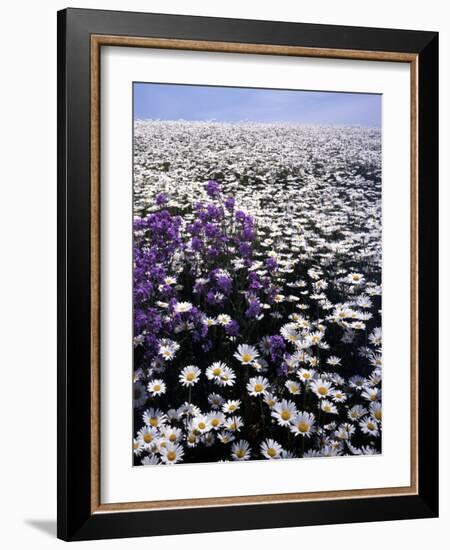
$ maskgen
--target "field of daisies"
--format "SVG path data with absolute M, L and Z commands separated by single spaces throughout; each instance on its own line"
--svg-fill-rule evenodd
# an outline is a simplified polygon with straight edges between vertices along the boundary
M 246 123 L 136 121 L 134 131 L 134 443 L 134 465 L 146 465 L 375 454 L 381 452 L 381 346 L 381 130 L 369 128 Z

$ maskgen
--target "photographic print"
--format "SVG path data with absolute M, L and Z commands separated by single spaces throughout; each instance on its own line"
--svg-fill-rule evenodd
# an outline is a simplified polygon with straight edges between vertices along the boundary
M 326 457 L 382 453 L 382 150 L 381 95 L 351 93 L 146 83 L 135 82 L 133 86 L 133 256 L 133 312 L 134 334 L 133 396 L 134 424 L 133 457 L 134 466 Z

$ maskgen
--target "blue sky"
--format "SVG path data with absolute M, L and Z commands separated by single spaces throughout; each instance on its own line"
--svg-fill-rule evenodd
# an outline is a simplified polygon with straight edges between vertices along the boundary
M 293 123 L 358 125 L 374 127 L 381 127 L 381 95 L 373 94 L 365 94 L 240 88 L 141 83 L 134 83 L 134 119 L 187 120 L 214 120 L 228 122 L 250 121 L 265 122 L 289 122 Z

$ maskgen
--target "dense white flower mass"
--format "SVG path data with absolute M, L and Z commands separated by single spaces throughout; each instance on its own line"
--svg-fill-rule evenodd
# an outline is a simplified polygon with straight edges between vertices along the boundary
M 381 375 L 382 355 L 381 300 L 381 130 L 374 128 L 279 124 L 164 121 L 135 121 L 134 138 L 134 452 L 136 465 L 164 465 L 177 463 L 375 454 L 381 452 Z

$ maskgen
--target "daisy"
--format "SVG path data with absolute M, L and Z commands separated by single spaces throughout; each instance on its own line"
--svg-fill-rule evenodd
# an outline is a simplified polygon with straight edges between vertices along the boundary
M 283 449 L 275 440 L 271 439 L 267 439 L 261 443 L 260 449 L 261 453 L 265 458 L 270 459 L 275 459 L 280 458 L 281 453 Z
M 231 322 L 232 320 L 230 316 L 225 314 L 220 314 L 219 316 L 218 314 L 217 321 L 218 323 L 223 326 L 228 326 Z
M 195 385 L 199 380 L 201 372 L 199 368 L 192 365 L 190 365 L 183 368 L 179 376 L 179 379 L 182 385 L 186 387 Z
M 372 402 L 379 401 L 381 396 L 381 390 L 375 387 L 371 387 L 373 388 L 367 388 L 362 392 L 361 396 L 367 400 L 368 401 Z
M 382 380 L 381 371 L 380 369 L 375 369 L 371 375 L 369 377 L 369 381 L 370 385 L 375 386 L 376 386 L 380 384 Z
M 327 381 L 322 378 L 317 379 L 319 380 L 315 380 L 310 384 L 311 389 L 316 395 L 319 399 L 323 399 L 327 397 L 332 393 L 334 389 L 331 384 L 331 383 Z
M 299 384 L 295 381 L 291 380 L 287 380 L 285 383 L 285 386 L 288 390 L 290 394 L 295 395 L 299 395 L 301 390 Z
M 377 421 L 374 419 L 370 417 L 365 417 L 367 418 L 361 420 L 359 423 L 361 430 L 364 434 L 376 436 L 379 434 L 378 425 Z
M 241 404 L 241 400 L 228 400 L 227 402 L 223 404 L 222 409 L 223 412 L 227 414 L 233 413 L 238 410 Z
M 184 451 L 181 445 L 178 444 L 168 443 L 165 447 L 161 448 L 160 453 L 162 462 L 166 464 L 175 464 L 182 461 L 182 457 L 184 456 Z
M 193 307 L 191 303 L 189 302 L 180 302 L 176 304 L 175 303 L 174 310 L 177 313 L 185 313 L 191 311 L 192 307 Z
M 231 433 L 233 432 L 225 431 L 218 435 L 218 439 L 224 444 L 227 444 L 235 440 L 235 436 Z
M 194 433 L 198 432 L 202 434 L 205 433 L 211 429 L 212 427 L 207 416 L 201 415 L 197 417 L 196 417 L 192 420 L 191 427 L 192 431 L 194 431 Z
M 226 368 L 226 364 L 222 362 L 219 361 L 212 364 L 212 365 L 207 368 L 205 373 L 208 379 L 211 380 L 220 380 L 221 375 L 222 375 L 225 368 Z
M 245 365 L 252 363 L 259 355 L 255 347 L 245 344 L 241 344 L 243 345 L 239 345 L 236 353 L 234 353 L 234 357 L 238 360 Z
M 214 413 L 209 413 L 207 416 L 207 420 L 209 424 L 212 428 L 213 430 L 217 430 L 224 424 L 225 420 L 225 416 L 223 413 L 217 412 L 212 412 Z
M 233 416 L 229 418 L 228 418 L 225 423 L 225 428 L 231 432 L 235 432 L 240 431 L 244 424 L 241 417 L 237 416 Z
M 337 414 L 338 412 L 337 408 L 336 407 L 333 403 L 325 399 L 321 401 L 321 403 L 320 407 L 323 412 L 330 414 Z
M 145 466 L 150 465 L 157 465 L 161 464 L 161 462 L 159 458 L 156 454 L 154 454 L 150 456 L 146 456 L 141 460 L 141 464 Z
M 265 378 L 261 376 L 259 376 L 250 379 L 246 387 L 249 395 L 253 396 L 257 396 L 264 395 L 269 385 L 269 381 Z
M 347 396 L 346 395 L 343 391 L 339 390 L 334 390 L 331 396 L 331 397 L 334 402 L 341 403 L 346 401 L 347 400 Z
M 334 434 L 336 438 L 340 440 L 344 440 L 349 441 L 353 435 L 355 433 L 356 429 L 353 425 L 348 423 L 344 423 L 336 430 Z
M 233 443 L 231 451 L 232 451 L 231 457 L 235 460 L 242 461 L 250 459 L 251 455 L 251 451 L 249 443 L 244 440 L 238 441 L 240 442 Z
M 306 336 L 306 341 L 310 346 L 319 345 L 323 339 L 324 333 L 319 331 L 316 331 Z
M 375 346 L 380 346 L 382 341 L 382 335 L 381 328 L 377 327 L 372 332 L 369 336 L 369 341 Z
M 291 324 L 287 324 L 280 329 L 280 333 L 285 339 L 286 340 L 293 343 L 297 342 L 301 340 L 301 336 L 299 332 L 297 331 L 296 326 L 297 325 Z
M 140 456 L 144 450 L 144 446 L 143 441 L 137 438 L 134 438 L 133 441 L 133 452 L 135 456 Z
M 276 397 L 273 393 L 267 392 L 265 392 L 264 397 L 263 396 L 264 401 L 268 406 L 270 409 L 274 409 L 273 408 L 277 402 L 277 398 Z
M 180 346 L 176 342 L 167 340 L 159 344 L 159 355 L 166 361 L 172 360 L 175 356 L 177 351 L 178 351 Z
M 156 443 L 159 433 L 157 429 L 152 427 L 145 426 L 140 429 L 137 435 L 137 438 L 141 443 L 146 450 L 150 449 L 152 445 Z
M 348 416 L 350 420 L 355 421 L 359 420 L 362 417 L 367 413 L 367 409 L 366 409 L 360 405 L 354 405 L 348 412 Z
M 198 435 L 193 432 L 189 432 L 187 436 L 186 437 L 186 443 L 188 447 L 193 448 L 197 446 L 199 442 L 199 435 Z
M 367 383 L 366 379 L 358 375 L 357 375 L 350 377 L 349 383 L 350 387 L 360 390 L 361 390 L 365 387 Z
M 228 386 L 229 387 L 234 385 L 235 383 L 236 376 L 234 372 L 231 368 L 226 366 L 223 370 L 223 371 L 219 379 L 215 379 L 214 381 L 220 386 L 224 387 Z
M 148 385 L 147 388 L 149 392 L 152 396 L 158 396 L 164 394 L 166 391 L 166 385 L 162 380 L 156 379 L 155 380 L 151 380 Z
M 381 423 L 382 417 L 382 410 L 381 403 L 379 402 L 371 402 L 369 408 L 371 414 L 374 418 L 376 420 Z
M 326 360 L 327 364 L 333 367 L 335 367 L 341 364 L 341 359 L 335 356 L 331 356 Z
M 373 353 L 370 358 L 370 363 L 375 367 L 381 367 L 382 365 L 382 355 L 378 353 Z
M 165 413 L 159 409 L 150 408 L 144 412 L 142 417 L 145 424 L 154 428 L 160 428 L 165 425 L 167 421 L 167 417 Z
M 311 413 L 305 412 L 301 412 L 292 419 L 291 431 L 297 436 L 300 435 L 305 437 L 310 437 L 314 430 L 315 416 Z
M 349 273 L 347 277 L 347 282 L 348 282 L 354 285 L 361 285 L 364 281 L 364 277 L 362 274 L 353 272 L 351 273 Z
M 208 403 L 210 404 L 213 409 L 220 409 L 223 405 L 225 400 L 224 399 L 221 395 L 213 393 L 211 393 L 208 397 Z
M 167 440 L 172 443 L 174 443 L 180 441 L 182 436 L 182 430 L 178 428 L 165 428 L 162 432 L 162 436 Z
M 294 403 L 290 401 L 284 399 L 275 405 L 272 411 L 272 415 L 277 421 L 280 426 L 288 426 L 293 418 L 297 414 L 297 410 Z
M 304 382 L 308 382 L 313 379 L 315 373 L 314 370 L 302 368 L 297 373 L 298 378 L 302 381 Z
M 271 342 L 269 337 L 267 336 L 266 336 L 262 338 L 258 344 L 258 348 L 259 348 L 262 354 L 266 356 L 270 354 L 271 350 Z

